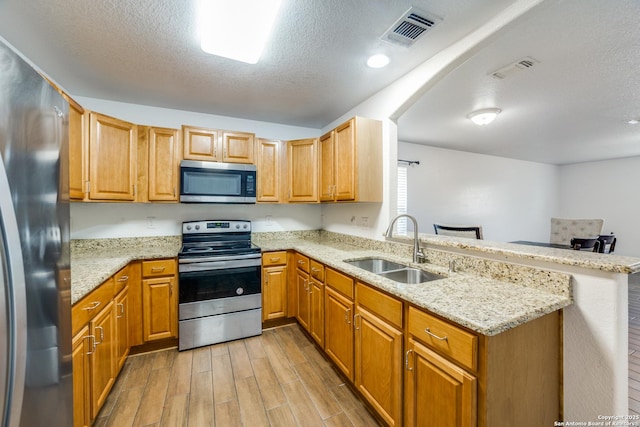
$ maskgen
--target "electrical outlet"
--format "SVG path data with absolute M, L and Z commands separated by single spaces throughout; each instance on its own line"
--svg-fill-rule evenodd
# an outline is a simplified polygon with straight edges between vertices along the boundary
M 361 217 L 361 227 L 369 227 L 369 218 L 365 216 Z
M 266 226 L 272 226 L 273 224 L 273 217 L 271 215 L 267 215 L 265 218 L 265 222 Z
M 147 228 L 151 229 L 155 228 L 155 217 L 147 217 Z

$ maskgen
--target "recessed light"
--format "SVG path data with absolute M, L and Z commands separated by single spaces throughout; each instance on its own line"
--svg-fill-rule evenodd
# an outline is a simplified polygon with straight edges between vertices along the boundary
M 383 54 L 375 54 L 370 57 L 367 61 L 367 65 L 371 68 L 381 68 L 386 66 L 390 62 L 389 57 Z
M 247 0 L 243 1 L 231 0 L 200 0 L 198 14 L 200 38 L 202 50 L 208 53 L 251 64 L 257 63 L 269 37 L 282 0 Z
M 473 111 L 466 116 L 476 124 L 482 126 L 490 124 L 497 116 L 502 110 L 498 108 L 488 108 L 484 109 Z

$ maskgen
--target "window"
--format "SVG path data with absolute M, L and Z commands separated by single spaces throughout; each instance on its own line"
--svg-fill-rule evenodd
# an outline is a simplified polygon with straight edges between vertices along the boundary
M 407 166 L 403 166 L 399 165 L 397 169 L 397 214 L 407 214 Z M 407 234 L 407 218 L 401 218 L 396 222 L 397 228 L 397 234 Z

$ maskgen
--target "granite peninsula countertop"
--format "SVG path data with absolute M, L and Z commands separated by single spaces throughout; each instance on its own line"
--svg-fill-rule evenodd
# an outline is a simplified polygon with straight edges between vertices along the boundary
M 448 273 L 447 268 L 431 264 L 413 264 L 410 257 L 396 255 L 338 242 L 322 242 L 306 239 L 288 239 L 284 240 L 254 240 L 263 251 L 294 250 L 319 261 L 326 265 L 356 278 L 364 282 L 475 331 L 488 336 L 495 335 L 549 313 L 559 310 L 572 304 L 570 289 L 570 276 L 562 274 L 554 276 L 554 280 L 567 288 L 551 292 L 547 289 L 543 289 L 515 284 L 467 273 Z M 443 279 L 415 285 L 398 283 L 362 269 L 353 266 L 343 261 L 365 258 L 376 257 L 398 262 L 445 275 Z

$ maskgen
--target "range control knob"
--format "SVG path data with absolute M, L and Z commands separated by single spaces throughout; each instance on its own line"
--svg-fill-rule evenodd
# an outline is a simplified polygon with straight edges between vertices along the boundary
M 195 225 L 195 229 L 198 230 L 200 229 L 200 225 Z
M 240 287 L 236 289 L 236 294 L 238 295 L 242 295 L 244 293 L 244 289 Z
M 192 229 L 191 225 L 187 225 L 186 228 L 187 230 L 191 230 Z
M 248 227 L 248 224 L 244 224 L 243 227 L 245 229 L 249 228 Z
M 240 224 L 237 224 L 235 225 L 236 229 L 240 229 Z

